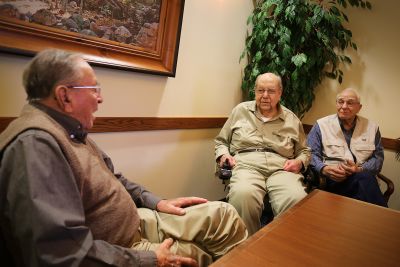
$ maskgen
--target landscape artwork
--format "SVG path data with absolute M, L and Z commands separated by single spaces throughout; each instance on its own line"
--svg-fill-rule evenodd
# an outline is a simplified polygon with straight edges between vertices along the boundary
M 0 0 L 0 17 L 5 17 L 75 33 L 85 36 L 95 37 L 108 42 L 110 41 L 142 48 L 146 50 L 155 50 L 156 48 L 160 17 L 161 0 L 13 0 Z

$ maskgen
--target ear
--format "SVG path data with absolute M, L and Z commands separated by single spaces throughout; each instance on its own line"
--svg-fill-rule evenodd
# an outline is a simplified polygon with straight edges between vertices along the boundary
M 362 108 L 362 104 L 359 104 L 359 108 L 357 112 L 357 113 L 360 112 L 361 108 Z
M 68 94 L 68 90 L 65 86 L 61 85 L 59 85 L 54 89 L 55 98 L 60 109 L 68 113 L 72 111 L 72 108 L 71 101 Z

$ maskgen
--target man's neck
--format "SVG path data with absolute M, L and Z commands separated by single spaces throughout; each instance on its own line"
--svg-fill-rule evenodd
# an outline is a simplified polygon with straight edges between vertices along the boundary
M 49 98 L 42 99 L 37 101 L 39 103 L 47 107 L 57 111 L 61 113 L 63 113 L 65 114 L 59 107 L 56 101 L 53 99 L 49 97 Z
M 277 107 L 273 109 L 270 111 L 266 111 L 262 112 L 257 106 L 257 111 L 260 115 L 261 116 L 265 118 L 270 120 L 271 119 L 275 118 L 279 113 L 279 107 Z
M 60 108 L 54 107 L 54 105 L 49 104 L 45 101 L 37 101 L 35 102 L 31 102 L 32 105 L 41 110 L 47 114 L 64 128 L 68 133 L 71 138 L 75 141 L 79 142 L 84 143 L 87 135 L 87 130 L 83 129 L 81 123 L 76 119 L 63 112 L 60 111 Z
M 353 117 L 355 118 L 345 120 L 341 120 L 342 124 L 344 128 L 344 129 L 349 130 L 353 128 L 355 124 L 356 117 Z

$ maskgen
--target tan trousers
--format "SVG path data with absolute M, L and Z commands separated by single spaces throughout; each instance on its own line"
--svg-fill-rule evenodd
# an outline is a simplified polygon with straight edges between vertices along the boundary
M 244 224 L 235 210 L 230 204 L 222 202 L 217 201 L 193 206 L 186 208 L 186 214 L 182 216 L 173 215 L 142 208 L 138 209 L 141 220 L 141 241 L 134 244 L 132 248 L 139 250 L 156 250 L 161 242 L 167 238 L 171 238 L 175 241 L 170 250 L 176 254 L 193 258 L 198 261 L 199 266 L 207 266 L 247 238 L 248 234 Z
M 306 196 L 305 188 L 302 183 L 303 175 L 289 172 L 281 170 L 286 159 L 280 157 L 273 153 L 265 152 L 251 152 L 247 153 L 237 154 L 235 157 L 237 164 L 233 170 L 229 185 L 228 202 L 234 206 L 245 223 L 250 236 L 261 228 L 260 220 L 261 214 L 264 207 L 263 199 L 267 193 L 274 215 L 278 216 L 284 211 L 291 207 Z

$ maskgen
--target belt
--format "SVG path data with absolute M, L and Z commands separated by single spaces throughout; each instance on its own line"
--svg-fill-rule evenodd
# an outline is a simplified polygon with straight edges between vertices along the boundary
M 243 149 L 236 152 L 235 154 L 245 153 L 252 152 L 263 152 L 278 153 L 276 152 L 270 148 L 250 148 L 248 149 Z

